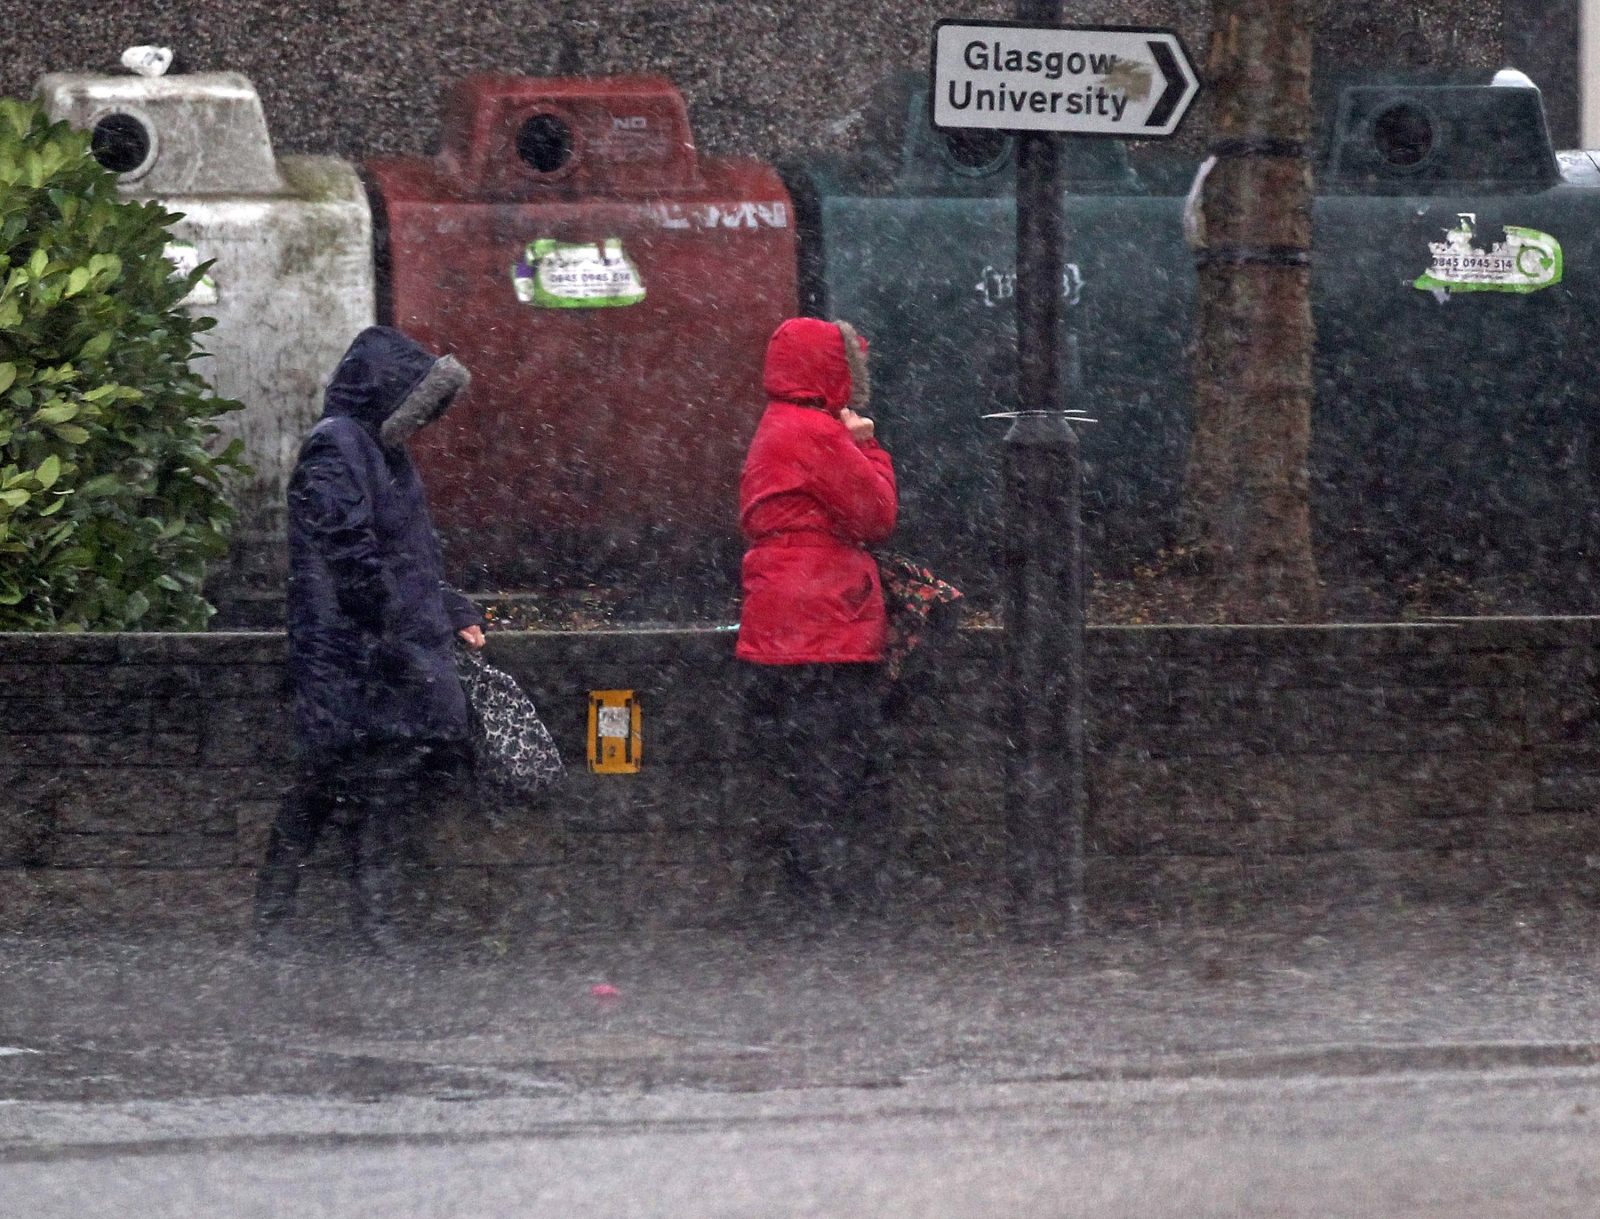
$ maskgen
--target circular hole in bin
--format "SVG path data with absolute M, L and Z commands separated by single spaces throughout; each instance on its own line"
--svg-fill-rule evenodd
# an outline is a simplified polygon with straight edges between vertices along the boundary
M 1005 166 L 1010 156 L 1013 144 L 1012 137 L 1004 132 L 988 130 L 955 130 L 945 132 L 943 137 L 946 156 L 952 168 L 961 173 L 978 176 L 994 173 Z
M 1373 133 L 1374 141 L 1380 154 L 1390 165 L 1403 168 L 1415 166 L 1422 162 L 1432 150 L 1435 139 L 1434 123 L 1425 111 L 1414 105 L 1402 103 L 1386 109 L 1374 120 Z
M 94 126 L 91 137 L 91 152 L 100 165 L 111 172 L 122 174 L 132 172 L 144 164 L 151 151 L 150 133 L 143 121 L 133 115 L 122 113 L 113 113 L 101 118 Z
M 571 158 L 573 149 L 571 128 L 555 115 L 541 114 L 528 118 L 518 130 L 516 146 L 519 158 L 534 171 L 546 174 L 556 172 L 565 166 Z

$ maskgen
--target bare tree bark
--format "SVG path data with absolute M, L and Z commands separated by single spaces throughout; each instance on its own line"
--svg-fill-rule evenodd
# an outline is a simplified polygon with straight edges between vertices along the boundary
M 1200 250 L 1194 426 L 1185 491 L 1184 539 L 1206 584 L 1206 597 L 1226 621 L 1305 621 L 1319 617 L 1319 583 L 1311 544 L 1308 472 L 1314 329 L 1310 312 L 1311 176 L 1306 144 L 1310 133 L 1310 85 L 1314 0 L 1213 0 L 1213 27 L 1208 67 L 1215 115 L 1214 163 L 1203 188 L 1204 247 Z

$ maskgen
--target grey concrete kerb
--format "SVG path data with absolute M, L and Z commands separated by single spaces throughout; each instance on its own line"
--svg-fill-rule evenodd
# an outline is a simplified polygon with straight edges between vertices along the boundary
M 1030 1111 L 1066 1113 L 1120 1096 L 1133 1101 L 1228 1095 L 1274 1085 L 1334 1094 L 1371 1082 L 1404 1085 L 1495 1083 L 1593 1087 L 1600 1079 L 1592 1069 L 1543 1069 L 1522 1065 L 1491 1070 L 1451 1069 L 1428 1075 L 1398 1066 L 1391 1070 L 1342 1074 L 1171 1075 L 957 1084 L 924 1083 L 899 1089 L 827 1088 L 749 1092 L 660 1091 L 479 1099 L 470 1104 L 425 1097 L 394 1098 L 378 1103 L 265 1095 L 153 1102 L 0 1104 L 0 1164 L 274 1148 L 287 1151 L 323 1147 L 467 1144 L 507 1139 L 715 1132 L 834 1123 L 850 1126 L 884 1120 L 958 1118 L 967 1122 Z

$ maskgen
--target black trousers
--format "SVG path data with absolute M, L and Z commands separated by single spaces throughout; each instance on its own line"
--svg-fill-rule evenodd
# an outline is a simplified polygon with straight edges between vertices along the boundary
M 266 857 L 258 878 L 255 911 L 257 931 L 266 932 L 292 917 L 303 868 L 325 830 L 334 825 L 343 839 L 346 874 L 351 884 L 353 921 L 357 930 L 370 936 L 386 935 L 397 906 L 406 841 L 418 815 L 425 815 L 460 777 L 466 758 L 466 747 L 452 742 L 381 742 L 304 770 L 284 797 L 279 815 L 269 835 Z
M 761 762 L 788 788 L 794 809 L 782 828 L 786 868 L 794 888 L 834 903 L 857 904 L 871 900 L 880 884 L 885 851 L 886 805 L 883 797 L 881 665 L 846 663 L 795 665 L 754 665 L 747 707 L 747 726 Z

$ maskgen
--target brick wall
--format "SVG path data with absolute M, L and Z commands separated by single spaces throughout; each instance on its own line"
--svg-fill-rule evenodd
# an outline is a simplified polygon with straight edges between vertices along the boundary
M 1588 899 L 1599 864 L 1600 735 L 1595 720 L 1597 618 L 1484 620 L 1384 626 L 1093 628 L 1091 632 L 1089 887 L 1100 911 L 1295 900 L 1480 898 L 1513 892 Z M 482 810 L 465 798 L 437 811 L 419 833 L 412 905 L 417 917 L 475 934 L 733 922 L 780 910 L 772 830 L 784 802 L 739 731 L 743 676 L 726 631 L 507 633 L 491 637 L 491 659 L 524 681 L 574 769 L 563 787 L 518 809 Z M 252 871 L 288 772 L 288 713 L 279 634 L 0 636 L 0 925 L 156 926 L 176 922 L 239 926 L 247 913 Z M 991 926 L 999 916 L 1004 811 L 998 631 L 969 632 L 926 665 L 892 732 L 888 756 L 900 903 L 906 917 Z M 642 694 L 646 765 L 638 776 L 590 776 L 582 763 L 587 690 L 622 687 Z M 308 913 L 336 918 L 343 898 L 332 835 L 307 888 Z
M 272 816 L 289 752 L 282 635 L 110 634 L 86 635 L 0 634 L 0 920 L 9 925 L 74 914 L 111 921 L 181 919 L 197 909 L 223 915 L 237 913 L 241 879 Z
M 1481 896 L 1520 888 L 1573 897 L 1590 889 L 1587 858 L 1599 851 L 1595 662 L 1596 618 L 1484 619 L 1439 624 L 1279 628 L 1126 629 L 1096 632 L 1092 849 L 1094 884 L 1104 895 L 1135 901 L 1158 899 L 1165 893 L 1239 901 L 1286 893 L 1412 897 Z

